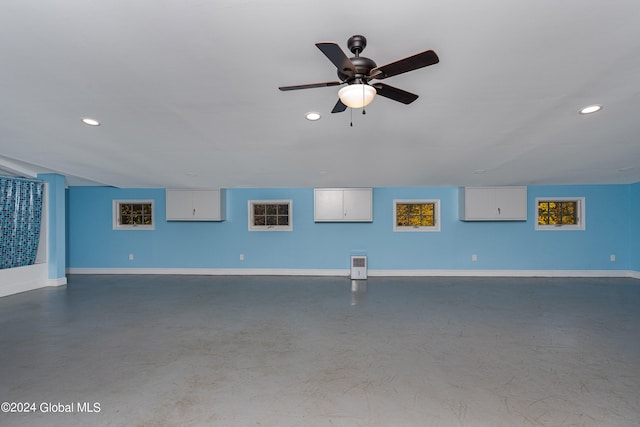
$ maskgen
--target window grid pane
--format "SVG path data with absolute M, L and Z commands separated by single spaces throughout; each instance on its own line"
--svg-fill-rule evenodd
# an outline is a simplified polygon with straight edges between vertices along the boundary
M 409 205 L 407 204 L 402 204 L 398 203 L 397 205 L 396 203 L 396 222 L 397 226 L 408 226 L 409 224 Z
M 434 226 L 435 224 L 434 216 L 433 215 L 429 216 L 430 215 L 424 215 L 422 218 L 421 226 Z
M 278 215 L 267 215 L 266 218 L 266 225 L 269 226 L 278 225 L 277 216 Z
M 288 216 L 282 215 L 280 216 L 278 216 L 277 219 L 278 224 L 276 225 L 287 226 L 289 225 L 289 220 Z
M 543 225 L 548 225 L 549 223 L 549 202 L 539 202 L 538 207 L 538 224 Z

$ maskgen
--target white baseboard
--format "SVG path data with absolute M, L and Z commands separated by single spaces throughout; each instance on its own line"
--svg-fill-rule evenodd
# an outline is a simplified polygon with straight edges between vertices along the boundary
M 224 268 L 68 268 L 67 274 L 99 274 L 150 275 L 154 274 L 165 275 L 229 275 L 233 276 L 244 275 L 257 276 L 261 275 L 272 276 L 349 276 L 350 269 L 285 269 L 251 268 L 228 269 Z M 368 270 L 368 277 L 504 277 L 609 277 L 616 278 L 628 277 L 640 279 L 640 272 L 625 270 Z
M 632 271 L 624 270 L 369 270 L 368 276 L 393 277 L 405 276 L 410 277 L 436 277 L 440 276 L 445 277 L 634 277 Z M 640 278 L 640 273 L 636 272 L 635 278 Z
M 58 279 L 48 279 L 48 263 L 41 263 L 28 266 L 5 269 L 0 270 L 0 297 L 7 296 L 49 286 L 57 286 L 66 284 L 66 278 Z
M 55 287 L 59 286 L 63 286 L 67 284 L 67 278 L 65 277 L 61 278 L 55 279 L 48 279 L 47 281 L 47 285 L 45 286 Z
M 153 275 L 151 274 L 170 275 L 252 275 L 258 276 L 262 275 L 277 276 L 348 276 L 350 271 L 347 269 L 280 269 L 258 268 L 232 269 L 222 268 L 68 268 L 66 274 L 124 274 L 128 275 L 139 274 Z

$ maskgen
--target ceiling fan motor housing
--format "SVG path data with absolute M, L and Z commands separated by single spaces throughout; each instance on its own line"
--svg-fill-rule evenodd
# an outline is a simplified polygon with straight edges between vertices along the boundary
M 356 56 L 358 57 L 349 58 L 356 70 L 356 74 L 354 75 L 346 74 L 339 69 L 337 73 L 340 80 L 349 84 L 358 82 L 365 83 L 365 77 L 369 76 L 370 71 L 378 65 L 375 62 L 369 58 Z
M 347 74 L 342 70 L 338 69 L 337 73 L 340 80 L 348 84 L 359 83 L 367 83 L 365 77 L 367 77 L 372 69 L 377 67 L 377 64 L 372 60 L 368 58 L 359 56 L 359 55 L 365 48 L 367 44 L 366 38 L 361 35 L 354 35 L 348 39 L 347 45 L 348 45 L 349 50 L 356 56 L 349 58 L 356 70 L 356 75 Z

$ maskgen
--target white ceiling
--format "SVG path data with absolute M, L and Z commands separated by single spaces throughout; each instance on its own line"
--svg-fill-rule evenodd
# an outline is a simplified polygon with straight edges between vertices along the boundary
M 42 171 L 66 174 L 68 185 L 111 185 L 119 187 L 245 187 L 404 186 L 629 183 L 640 181 L 640 2 L 636 0 L 547 0 L 369 1 L 362 3 L 328 0 L 315 3 L 295 0 L 3 0 L 0 6 L 0 174 L 31 176 Z M 277 86 L 337 80 L 334 66 L 313 44 L 318 41 L 335 41 L 350 55 L 345 43 L 352 34 L 366 35 L 369 44 L 362 54 L 381 65 L 427 49 L 436 50 L 441 63 L 384 80 L 388 84 L 421 95 L 411 106 L 377 96 L 363 117 L 360 110 L 331 114 L 339 86 L 281 93 Z M 589 116 L 577 114 L 582 105 L 602 103 L 604 110 Z M 306 111 L 319 111 L 323 118 L 316 123 L 304 120 Z M 87 116 L 101 120 L 101 127 L 88 127 L 79 120 Z

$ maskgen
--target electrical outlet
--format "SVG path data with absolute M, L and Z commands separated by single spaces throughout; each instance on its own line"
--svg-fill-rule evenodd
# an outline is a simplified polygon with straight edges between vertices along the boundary
M 245 255 L 241 253 L 239 256 L 240 261 L 244 261 L 245 257 Z
M 128 256 L 128 259 L 131 260 L 129 261 L 134 260 L 134 254 L 132 253 L 131 252 Z
M 475 262 L 478 260 L 477 254 L 472 254 L 471 259 L 474 263 Z
M 616 260 L 616 255 L 614 254 L 610 254 L 610 260 L 611 262 L 615 262 Z

